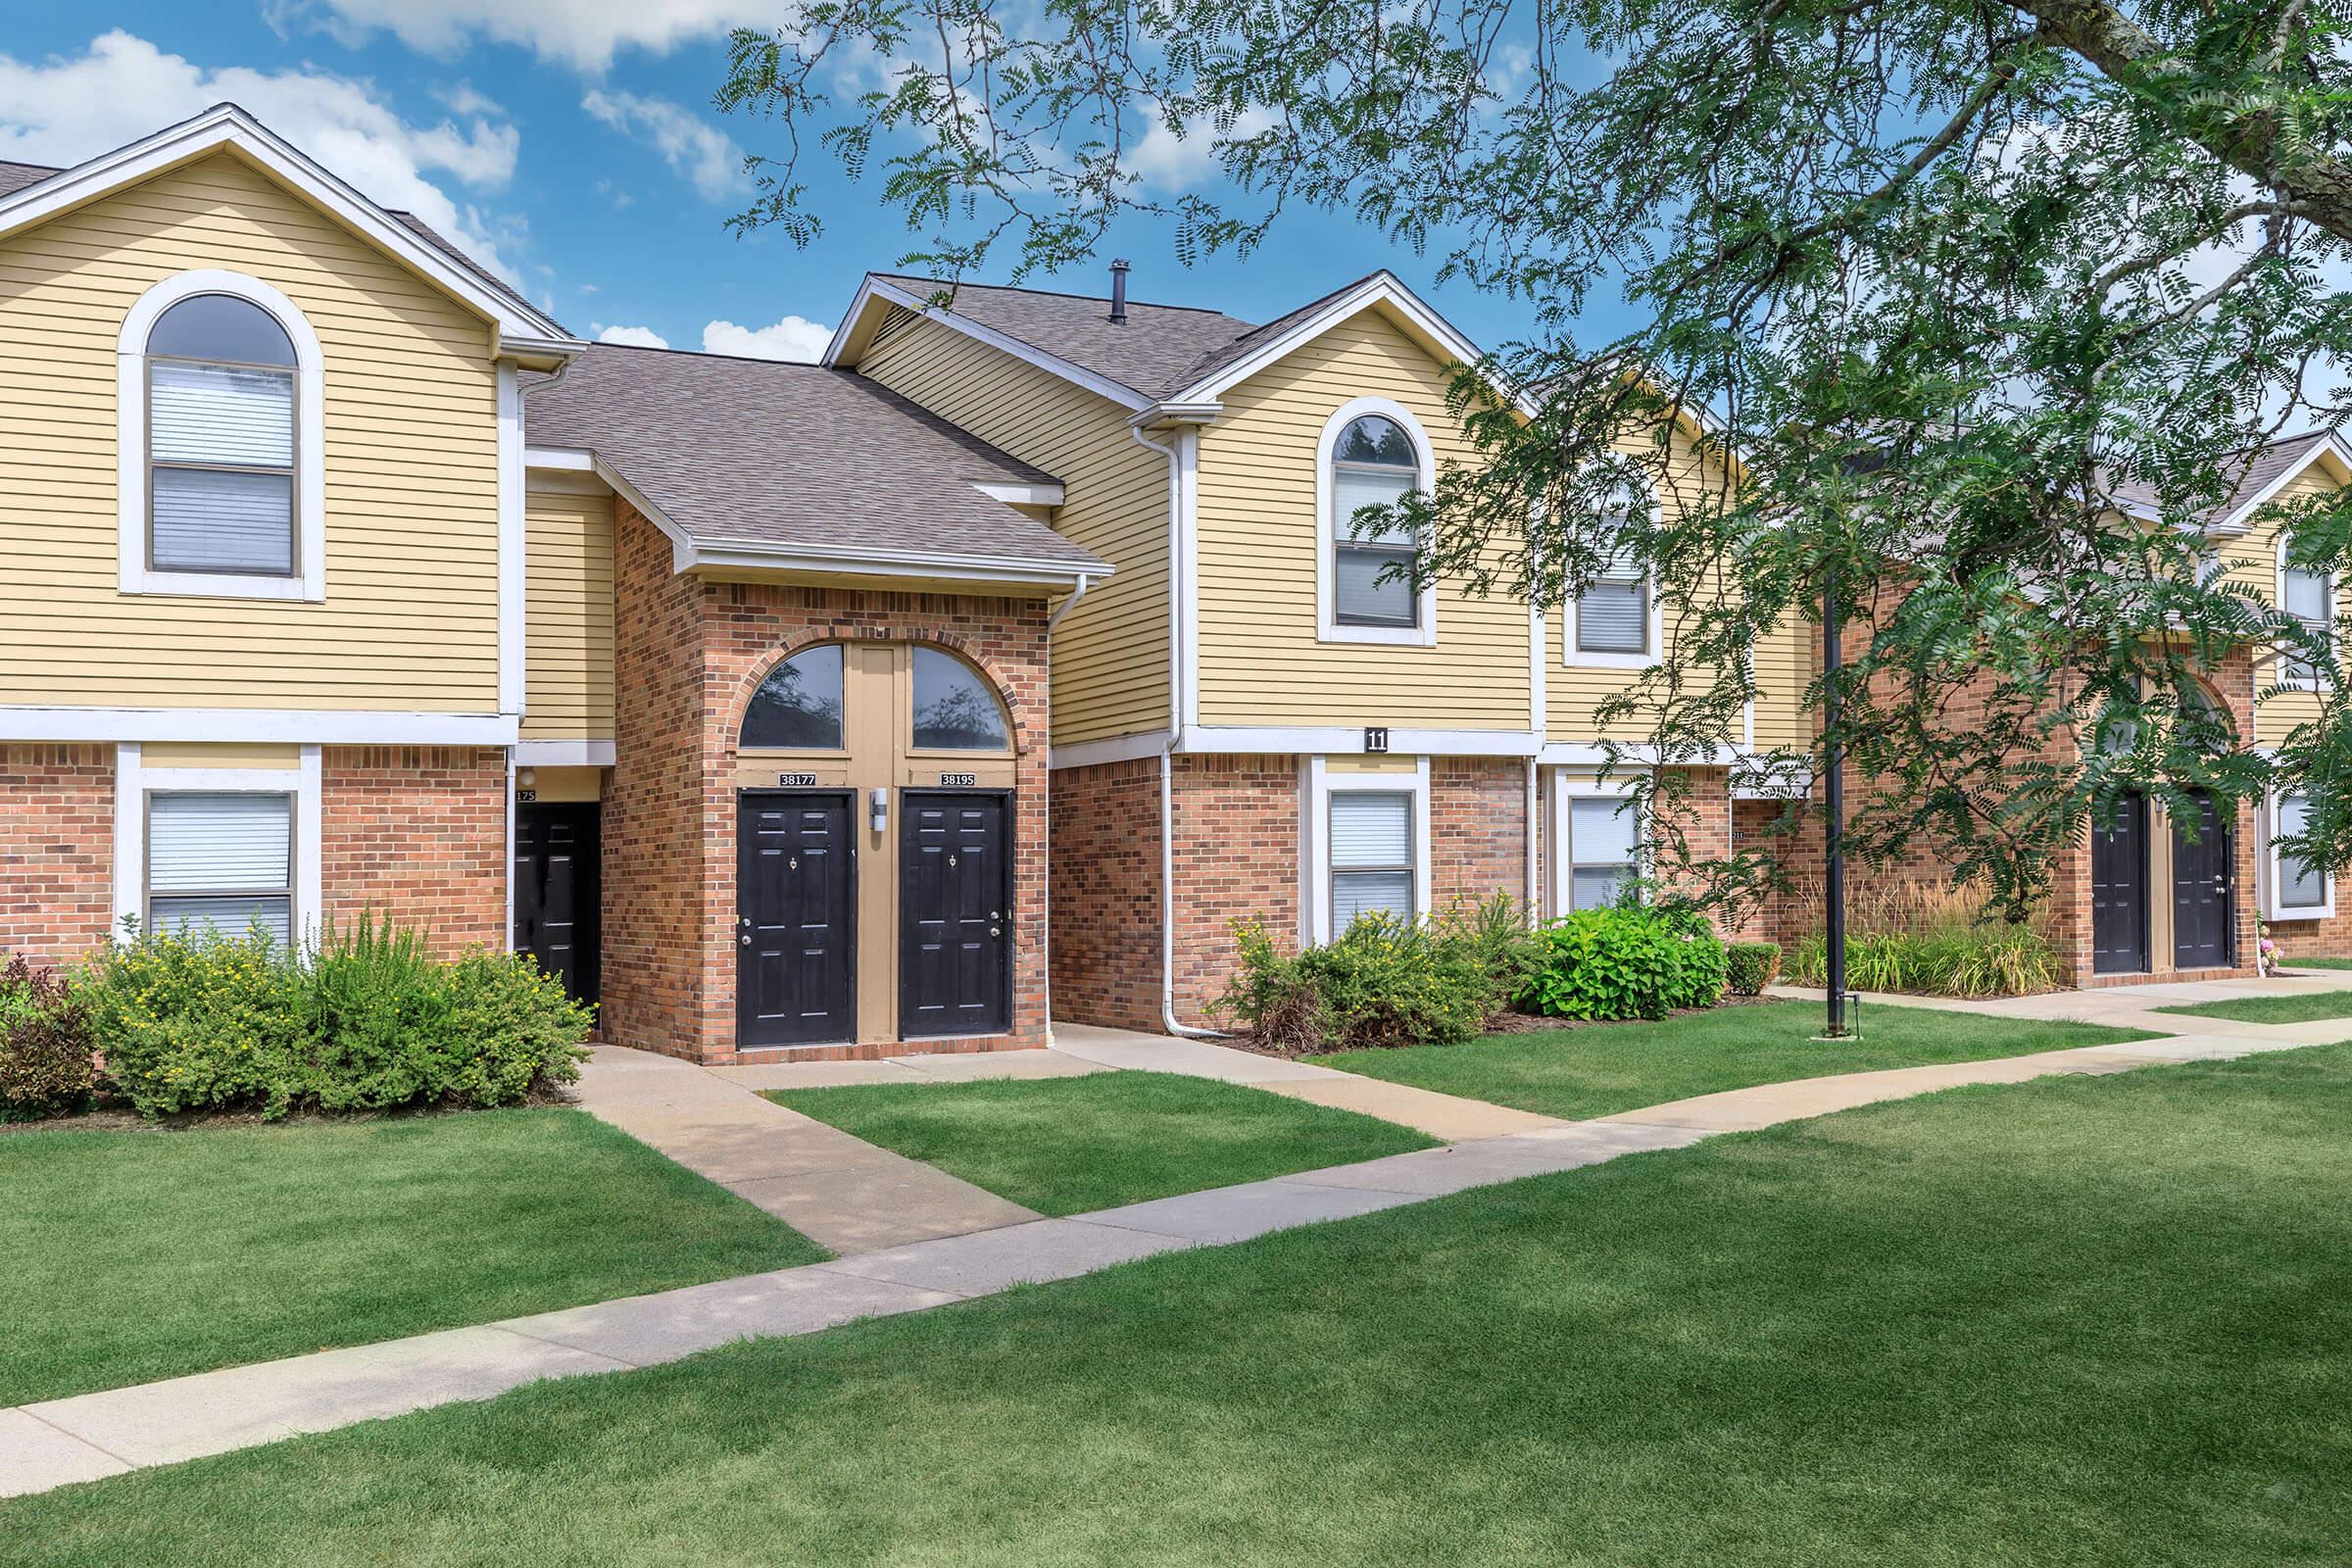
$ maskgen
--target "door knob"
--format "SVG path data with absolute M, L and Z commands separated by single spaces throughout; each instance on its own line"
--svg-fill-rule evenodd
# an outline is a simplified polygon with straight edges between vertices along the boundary
M 752 937 L 747 933 L 740 937 L 740 943 L 747 946 L 752 944 Z
M 992 937 L 1001 937 L 1002 933 L 1000 927 L 992 926 L 989 933 Z

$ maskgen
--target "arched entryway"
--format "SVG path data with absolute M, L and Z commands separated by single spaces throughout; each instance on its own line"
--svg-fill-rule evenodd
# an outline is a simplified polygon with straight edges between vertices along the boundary
M 1004 1033 L 1012 1015 L 1015 765 L 1012 724 L 1001 693 L 983 670 L 948 649 L 920 642 L 823 642 L 799 649 L 770 666 L 747 701 L 737 730 L 738 1050 L 879 1041 L 976 1038 Z
M 2121 796 L 2092 827 L 2090 877 L 2093 974 L 2104 975 L 2232 967 L 2237 962 L 2235 825 L 2230 813 L 2203 791 L 2189 791 L 2184 807 L 2166 810 L 2136 790 Z M 2203 682 L 2192 678 L 2180 688 L 2180 724 L 2194 727 L 2203 748 L 2222 752 L 2236 744 L 2230 711 Z M 2137 740 L 2136 726 L 2121 722 L 2098 738 L 2103 749 L 2127 750 Z

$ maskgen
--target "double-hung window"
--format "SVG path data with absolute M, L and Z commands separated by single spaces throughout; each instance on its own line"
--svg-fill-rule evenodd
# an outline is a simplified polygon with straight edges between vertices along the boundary
M 281 323 L 251 301 L 225 294 L 194 294 L 159 316 L 146 340 L 148 568 L 157 572 L 289 576 L 297 571 L 297 364 L 293 345 Z
M 1347 626 L 1415 628 L 1420 622 L 1420 596 L 1410 576 L 1418 547 L 1410 529 L 1395 526 L 1358 531 L 1352 522 L 1358 511 L 1371 506 L 1394 506 L 1420 487 L 1422 478 L 1417 449 L 1396 421 L 1370 414 L 1348 423 L 1333 450 L 1329 488 L 1332 501 L 1331 535 L 1334 549 L 1332 610 L 1337 623 Z
M 2310 802 L 2304 795 L 2279 796 L 2276 804 L 2271 888 L 2272 917 L 2280 920 L 2328 918 L 2333 914 L 2332 883 L 2322 867 L 2307 859 L 2291 856 L 2277 848 L 2276 839 L 2304 833 L 2309 825 Z
M 2331 576 L 2325 572 L 2288 564 L 2281 569 L 2280 597 L 2282 609 L 2305 626 L 2322 643 L 2331 647 L 2333 620 Z M 2282 683 L 2316 690 L 2323 678 L 2323 671 L 2303 659 L 2285 660 L 2281 672 Z
M 1568 839 L 1562 858 L 1566 869 L 1565 903 L 1570 910 L 1614 907 L 1639 874 L 1637 814 L 1623 796 L 1570 797 L 1566 820 Z
M 1414 797 L 1409 791 L 1334 791 L 1329 798 L 1329 853 L 1332 936 L 1343 934 L 1360 913 L 1383 912 L 1408 923 L 1416 917 L 1415 896 Z
M 145 917 L 147 929 L 171 931 L 210 927 L 234 938 L 258 926 L 281 944 L 291 941 L 294 928 L 294 796 L 288 793 L 150 792 L 147 805 Z
M 1610 562 L 1599 578 L 1586 587 L 1578 596 L 1575 614 L 1576 652 L 1624 656 L 1647 656 L 1654 652 L 1650 645 L 1650 591 L 1648 581 L 1638 564 L 1629 557 L 1619 555 Z

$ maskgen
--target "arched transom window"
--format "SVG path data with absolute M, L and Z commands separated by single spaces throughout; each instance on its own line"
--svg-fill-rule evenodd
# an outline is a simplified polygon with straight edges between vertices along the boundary
M 1424 483 L 1415 444 L 1394 419 L 1368 414 L 1348 422 L 1333 447 L 1329 489 L 1332 500 L 1333 612 L 1341 625 L 1413 628 L 1419 622 L 1420 602 L 1409 574 L 1416 555 L 1416 543 L 1410 529 L 1395 526 L 1359 529 L 1353 524 L 1356 514 L 1367 506 L 1394 506 Z
M 881 744 L 882 715 L 900 713 L 906 728 L 891 743 L 902 752 L 1010 753 L 1010 723 L 990 680 L 952 653 L 925 646 L 827 643 L 806 648 L 771 667 L 748 703 L 739 734 L 739 747 L 750 751 L 841 752 Z

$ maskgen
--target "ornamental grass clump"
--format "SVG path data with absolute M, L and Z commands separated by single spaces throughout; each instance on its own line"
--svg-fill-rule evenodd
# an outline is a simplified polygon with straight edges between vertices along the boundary
M 1846 983 L 1855 990 L 1969 998 L 2028 995 L 2058 989 L 2072 981 L 2064 957 L 2034 924 L 1998 918 L 1973 889 L 1901 881 L 1862 892 L 1848 902 Z M 1797 943 L 1788 972 L 1791 983 L 1816 986 L 1826 983 L 1827 939 L 1817 933 Z

